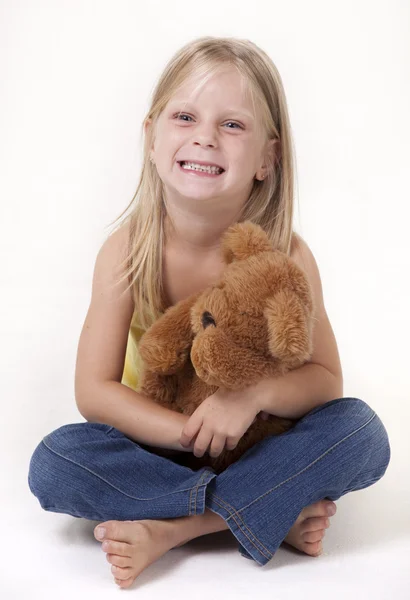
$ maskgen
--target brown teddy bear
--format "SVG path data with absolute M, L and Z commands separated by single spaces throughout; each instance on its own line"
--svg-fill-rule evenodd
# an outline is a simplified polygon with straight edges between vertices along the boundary
M 310 285 L 303 270 L 285 253 L 275 250 L 263 229 L 249 220 L 231 226 L 224 232 L 221 242 L 222 255 L 227 266 L 218 282 L 168 308 L 164 313 L 141 337 L 139 349 L 143 362 L 140 390 L 161 405 L 190 416 L 201 403 L 221 386 L 230 389 L 241 389 L 256 382 L 262 378 L 278 376 L 302 365 L 312 355 L 313 300 Z M 194 469 L 209 466 L 218 474 L 240 457 L 255 444 L 267 436 L 280 434 L 293 427 L 297 420 L 270 416 L 269 420 L 255 419 L 233 450 L 224 450 L 218 457 L 212 457 L 207 453 L 197 458 L 192 452 L 172 451 L 156 448 L 156 452 Z

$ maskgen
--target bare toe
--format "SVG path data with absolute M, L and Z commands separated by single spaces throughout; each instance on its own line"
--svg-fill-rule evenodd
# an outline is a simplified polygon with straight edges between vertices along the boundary
M 120 579 L 122 581 L 132 577 L 132 569 L 129 567 L 124 568 L 116 566 L 117 565 L 112 565 L 111 570 L 112 574 L 114 575 L 116 579 Z
M 121 588 L 127 588 L 131 586 L 134 580 L 134 578 L 132 577 L 130 578 L 125 580 L 121 580 L 117 578 L 114 578 L 116 584 Z
M 319 542 L 311 543 L 306 543 L 304 548 L 304 552 L 309 555 L 314 557 L 319 556 L 321 555 L 323 551 L 322 543 L 320 540 Z
M 124 568 L 127 567 L 131 567 L 132 565 L 132 559 L 129 557 L 120 556 L 113 554 L 107 554 L 106 557 L 107 561 L 112 564 L 116 566 Z
M 336 504 L 332 501 L 325 499 L 323 499 L 315 503 L 304 508 L 302 512 L 305 519 L 311 517 L 328 516 L 332 516 L 336 513 L 337 509 Z M 330 506 L 333 510 L 333 514 L 328 514 L 327 510 Z
M 133 550 L 132 545 L 124 542 L 112 540 L 105 540 L 102 545 L 102 550 L 108 553 L 120 556 L 124 556 L 132 559 Z
M 311 543 L 321 541 L 325 535 L 325 530 L 316 530 L 318 531 L 307 532 L 309 533 L 302 534 L 302 540 L 305 542 Z
M 326 517 L 317 517 L 315 518 L 310 518 L 306 519 L 302 522 L 300 526 L 302 534 L 309 532 L 325 529 L 330 526 L 330 520 Z

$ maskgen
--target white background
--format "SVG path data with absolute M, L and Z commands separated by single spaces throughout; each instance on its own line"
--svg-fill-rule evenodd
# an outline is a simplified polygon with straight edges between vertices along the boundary
M 1 381 L 2 435 L 0 440 L 1 492 L 3 509 L 0 589 L 5 585 L 8 598 L 52 598 L 59 583 L 59 597 L 98 592 L 104 599 L 117 591 L 109 566 L 93 537 L 89 522 L 43 511 L 27 486 L 28 459 L 43 436 L 63 424 L 83 421 L 74 400 L 74 374 L 77 344 L 90 299 L 93 267 L 98 249 L 111 231 L 110 223 L 125 209 L 135 192 L 141 164 L 141 127 L 154 86 L 170 57 L 187 41 L 203 35 L 243 37 L 252 40 L 269 54 L 279 69 L 286 92 L 297 159 L 296 227 L 315 255 L 321 274 L 325 303 L 337 340 L 344 373 L 344 396 L 361 397 L 377 412 L 389 432 L 392 456 L 387 474 L 376 485 L 341 498 L 324 541 L 325 555 L 318 559 L 292 554 L 281 548 L 268 567 L 261 569 L 238 554 L 228 532 L 206 536 L 170 553 L 140 576 L 139 598 L 196 591 L 197 597 L 249 598 L 251 594 L 289 598 L 343 597 L 353 590 L 364 598 L 408 598 L 410 582 L 403 568 L 410 549 L 409 455 L 410 259 L 409 227 L 410 47 L 410 5 L 404 0 L 284 1 L 165 2 L 62 0 L 0 1 L 0 131 Z

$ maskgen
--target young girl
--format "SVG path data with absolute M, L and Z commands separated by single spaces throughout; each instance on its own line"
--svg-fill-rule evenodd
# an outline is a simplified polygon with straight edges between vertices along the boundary
M 143 569 L 167 551 L 201 535 L 227 529 L 236 537 L 241 555 L 264 566 L 284 541 L 307 555 L 318 556 L 322 551 L 322 540 L 337 499 L 348 492 L 368 487 L 382 477 L 390 460 L 389 438 L 381 421 L 368 404 L 357 398 L 344 398 L 341 367 L 335 338 L 324 306 L 319 270 L 307 243 L 292 230 L 294 176 L 291 135 L 286 101 L 279 73 L 268 55 L 247 39 L 204 37 L 187 44 L 169 62 L 156 87 L 150 109 L 144 121 L 145 142 L 142 172 L 132 211 L 103 245 L 96 258 L 91 301 L 79 341 L 75 381 L 76 403 L 86 422 L 65 425 L 45 436 L 31 457 L 28 482 L 43 509 L 103 522 L 93 531 L 108 559 L 116 584 L 128 588 Z M 218 389 L 189 417 L 159 406 L 138 391 L 138 338 L 167 308 L 218 280 L 224 267 L 220 251 L 220 237 L 231 224 L 248 219 L 264 227 L 274 247 L 288 254 L 304 269 L 311 283 L 316 307 L 313 356 L 309 362 L 280 378 L 266 380 L 239 392 Z M 210 468 L 190 469 L 177 462 L 183 451 L 218 456 L 224 447 L 232 449 L 257 416 L 266 418 L 269 414 L 298 419 L 296 426 L 285 434 L 265 438 L 218 476 Z M 160 456 L 160 448 L 174 449 L 176 458 Z

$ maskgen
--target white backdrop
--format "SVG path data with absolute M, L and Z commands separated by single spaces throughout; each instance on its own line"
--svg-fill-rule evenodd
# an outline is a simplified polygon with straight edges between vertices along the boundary
M 63 524 L 68 531 L 80 531 L 77 519 L 43 512 L 27 487 L 28 460 L 43 435 L 66 423 L 83 421 L 74 400 L 74 375 L 77 344 L 90 299 L 93 268 L 98 250 L 111 230 L 108 226 L 125 208 L 135 192 L 141 163 L 141 125 L 156 81 L 171 55 L 189 40 L 204 35 L 244 37 L 255 42 L 271 56 L 281 74 L 287 96 L 297 160 L 296 228 L 309 245 L 320 268 L 325 303 L 337 340 L 344 373 L 344 395 L 362 398 L 380 415 L 390 435 L 392 459 L 385 477 L 373 487 L 342 498 L 324 544 L 330 555 L 326 573 L 335 571 L 341 595 L 351 583 L 342 573 L 357 569 L 355 587 L 369 585 L 374 598 L 384 598 L 387 588 L 395 599 L 406 598 L 403 556 L 410 548 L 409 422 L 410 256 L 409 230 L 410 48 L 410 4 L 404 0 L 282 1 L 254 1 L 246 5 L 231 1 L 201 3 L 73 0 L 1 0 L 0 7 L 0 125 L 1 379 L 2 435 L 0 440 L 1 496 L 10 531 L 2 535 L 17 547 L 0 550 L 9 575 L 0 585 L 7 585 L 9 597 L 25 597 L 18 589 L 23 583 L 51 598 L 55 578 L 69 580 L 61 594 L 76 591 L 79 577 L 83 589 L 110 594 L 116 587 L 94 544 L 87 559 L 79 560 L 86 538 L 68 551 L 58 534 Z M 231 550 L 228 557 L 237 572 L 246 571 L 243 594 L 272 589 L 267 577 L 289 591 L 289 573 L 262 575 Z M 317 590 L 319 562 L 301 556 L 293 564 L 294 587 L 311 576 L 315 598 L 335 593 L 330 580 Z M 170 568 L 162 578 L 163 587 L 171 581 L 182 590 L 196 568 L 186 562 L 177 575 Z M 24 543 L 32 550 L 38 545 L 54 567 L 22 557 Z M 140 593 L 166 593 L 152 572 Z M 341 545 L 347 547 L 344 566 L 338 554 L 333 564 L 330 556 Z M 218 593 L 230 598 L 227 582 L 216 580 Z M 375 565 L 380 559 L 389 563 L 383 574 Z M 61 555 L 50 550 L 51 544 L 61 543 Z M 288 556 L 285 565 L 296 559 Z

